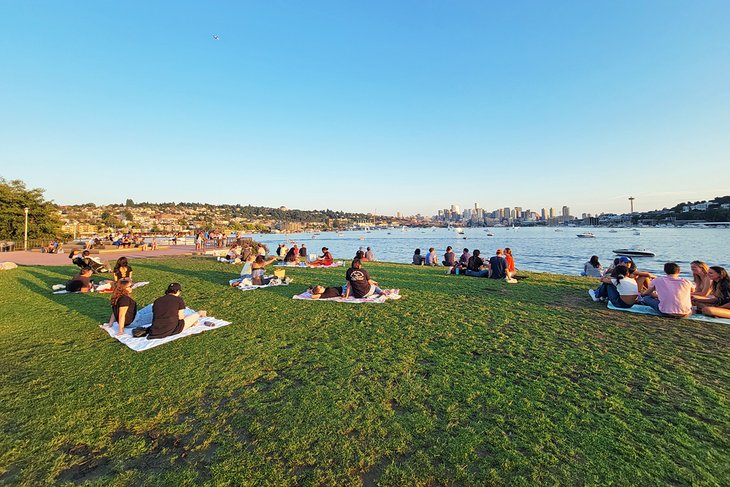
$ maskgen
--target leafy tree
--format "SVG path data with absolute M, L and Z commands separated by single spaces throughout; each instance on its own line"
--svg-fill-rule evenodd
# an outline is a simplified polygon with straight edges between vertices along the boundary
M 131 199 L 126 199 L 125 206 L 129 207 L 133 207 L 135 204 L 133 200 Z
M 27 189 L 25 183 L 20 180 L 7 181 L 0 176 L 0 238 L 19 241 L 24 238 L 25 215 L 24 208 L 29 208 L 28 217 L 28 239 L 39 239 L 52 238 L 61 235 L 60 229 L 61 225 L 57 209 L 53 203 L 45 200 L 43 196 L 44 190 L 39 188 Z

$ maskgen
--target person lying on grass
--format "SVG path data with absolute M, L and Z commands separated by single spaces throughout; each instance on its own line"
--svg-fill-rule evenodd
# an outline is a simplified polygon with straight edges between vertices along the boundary
M 351 268 L 347 270 L 346 275 L 347 284 L 344 296 L 347 299 L 351 295 L 357 299 L 369 297 L 375 294 L 382 295 L 387 295 L 388 293 L 379 288 L 377 282 L 371 279 L 367 271 L 363 269 L 360 259 L 355 259 L 352 263 Z
M 183 300 L 180 296 L 182 291 L 180 283 L 170 283 L 163 296 L 154 301 L 152 308 L 153 314 L 152 323 L 147 335 L 147 339 L 160 339 L 178 334 L 198 323 L 199 318 L 207 316 L 205 311 L 199 311 L 186 316 L 184 312 L 186 306 Z
M 90 279 L 93 273 L 91 267 L 85 266 L 80 269 L 79 273 L 72 277 L 72 279 L 67 282 L 65 287 L 66 291 L 72 293 L 79 292 L 84 293 L 93 292 L 94 286 Z
M 119 326 L 117 335 L 123 335 L 125 326 L 131 325 L 135 318 L 137 313 L 137 304 L 132 297 L 132 281 L 129 279 L 121 279 L 115 284 L 110 301 L 112 312 L 107 326 L 111 327 L 116 320 Z
M 318 285 L 308 289 L 311 295 L 311 299 L 326 299 L 331 298 L 340 297 L 344 294 L 346 286 L 330 286 L 326 287 Z

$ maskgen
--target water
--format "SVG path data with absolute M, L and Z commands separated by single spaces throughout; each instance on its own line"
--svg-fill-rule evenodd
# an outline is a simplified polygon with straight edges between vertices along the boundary
M 601 262 L 606 268 L 616 256 L 611 250 L 622 248 L 638 248 L 650 250 L 657 255 L 652 258 L 635 258 L 638 268 L 661 275 L 664 262 L 674 261 L 681 265 L 683 275 L 689 276 L 689 262 L 700 259 L 711 265 L 719 265 L 730 269 L 729 229 L 717 228 L 639 228 L 641 235 L 634 235 L 635 229 L 620 228 L 611 233 L 609 228 L 561 228 L 557 232 L 555 227 L 521 227 L 517 229 L 498 227 L 488 229 L 495 236 L 489 237 L 484 228 L 464 228 L 464 235 L 458 235 L 455 231 L 442 228 L 434 229 L 397 229 L 341 232 L 342 236 L 335 232 L 323 232 L 315 237 L 311 233 L 289 234 L 254 234 L 253 238 L 266 244 L 272 254 L 278 244 L 286 242 L 287 238 L 299 244 L 305 243 L 310 253 L 319 252 L 323 246 L 328 247 L 336 259 L 351 259 L 359 248 L 371 247 L 378 261 L 410 263 L 415 249 L 420 248 L 423 256 L 430 246 L 435 248 L 440 260 L 448 245 L 452 246 L 458 258 L 463 248 L 478 249 L 487 258 L 493 255 L 497 248 L 511 247 L 518 269 L 573 275 L 578 275 L 592 255 L 598 255 Z M 591 231 L 597 238 L 578 238 L 576 234 Z

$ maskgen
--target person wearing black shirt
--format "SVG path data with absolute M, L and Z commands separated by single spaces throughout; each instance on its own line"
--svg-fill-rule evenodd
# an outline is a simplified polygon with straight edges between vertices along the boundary
M 302 244 L 301 248 L 299 250 L 299 256 L 305 258 L 308 256 L 308 249 L 307 249 L 305 244 Z
M 503 279 L 507 278 L 507 262 L 502 253 L 502 249 L 497 249 L 495 256 L 491 257 L 489 261 L 491 270 L 491 275 L 489 276 L 493 279 Z
M 85 293 L 93 291 L 93 285 L 90 280 L 90 278 L 93 272 L 90 267 L 83 267 L 78 274 L 74 276 L 71 280 L 67 282 L 66 287 L 66 292 L 78 292 Z
M 371 279 L 367 271 L 361 268 L 361 261 L 358 259 L 353 260 L 351 268 L 347 270 L 346 275 L 347 285 L 344 297 L 347 298 L 352 294 L 354 298 L 363 298 L 368 297 L 374 294 L 385 295 L 386 293 L 377 286 L 377 282 Z
M 480 256 L 480 251 L 477 249 L 475 249 L 472 256 L 468 260 L 465 275 L 469 276 L 478 277 L 489 277 L 489 272 L 490 272 L 488 268 L 485 269 L 485 264 L 484 260 Z
M 107 327 L 111 327 L 115 321 L 119 324 L 117 335 L 124 335 L 124 326 L 129 326 L 135 319 L 137 312 L 137 304 L 131 296 L 132 292 L 132 282 L 128 279 L 122 279 L 116 283 L 110 300 L 112 311 Z
M 187 316 L 184 313 L 186 306 L 181 297 L 181 285 L 178 283 L 171 283 L 165 291 L 165 295 L 154 301 L 153 306 L 153 315 L 152 324 L 146 339 L 159 339 L 178 334 L 186 329 L 195 325 L 200 317 L 207 316 L 204 311 L 197 312 Z
M 113 270 L 113 277 L 114 281 L 119 281 L 123 279 L 132 279 L 132 268 L 129 266 L 127 257 L 120 257 L 117 261 L 115 266 Z
M 311 290 L 311 299 L 326 299 L 338 297 L 342 296 L 343 292 L 343 286 L 332 287 L 314 286 Z

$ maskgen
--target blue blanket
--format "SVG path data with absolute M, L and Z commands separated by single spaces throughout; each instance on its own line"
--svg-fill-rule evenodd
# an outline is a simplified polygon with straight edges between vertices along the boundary
M 662 315 L 649 306 L 643 305 L 635 305 L 630 308 L 620 308 L 613 306 L 609 301 L 608 305 L 608 309 L 622 311 L 626 311 L 634 313 L 644 314 L 656 316 L 662 316 Z M 730 324 L 730 319 L 709 317 L 701 314 L 692 314 L 687 318 L 693 320 L 702 321 L 710 323 L 717 323 Z

